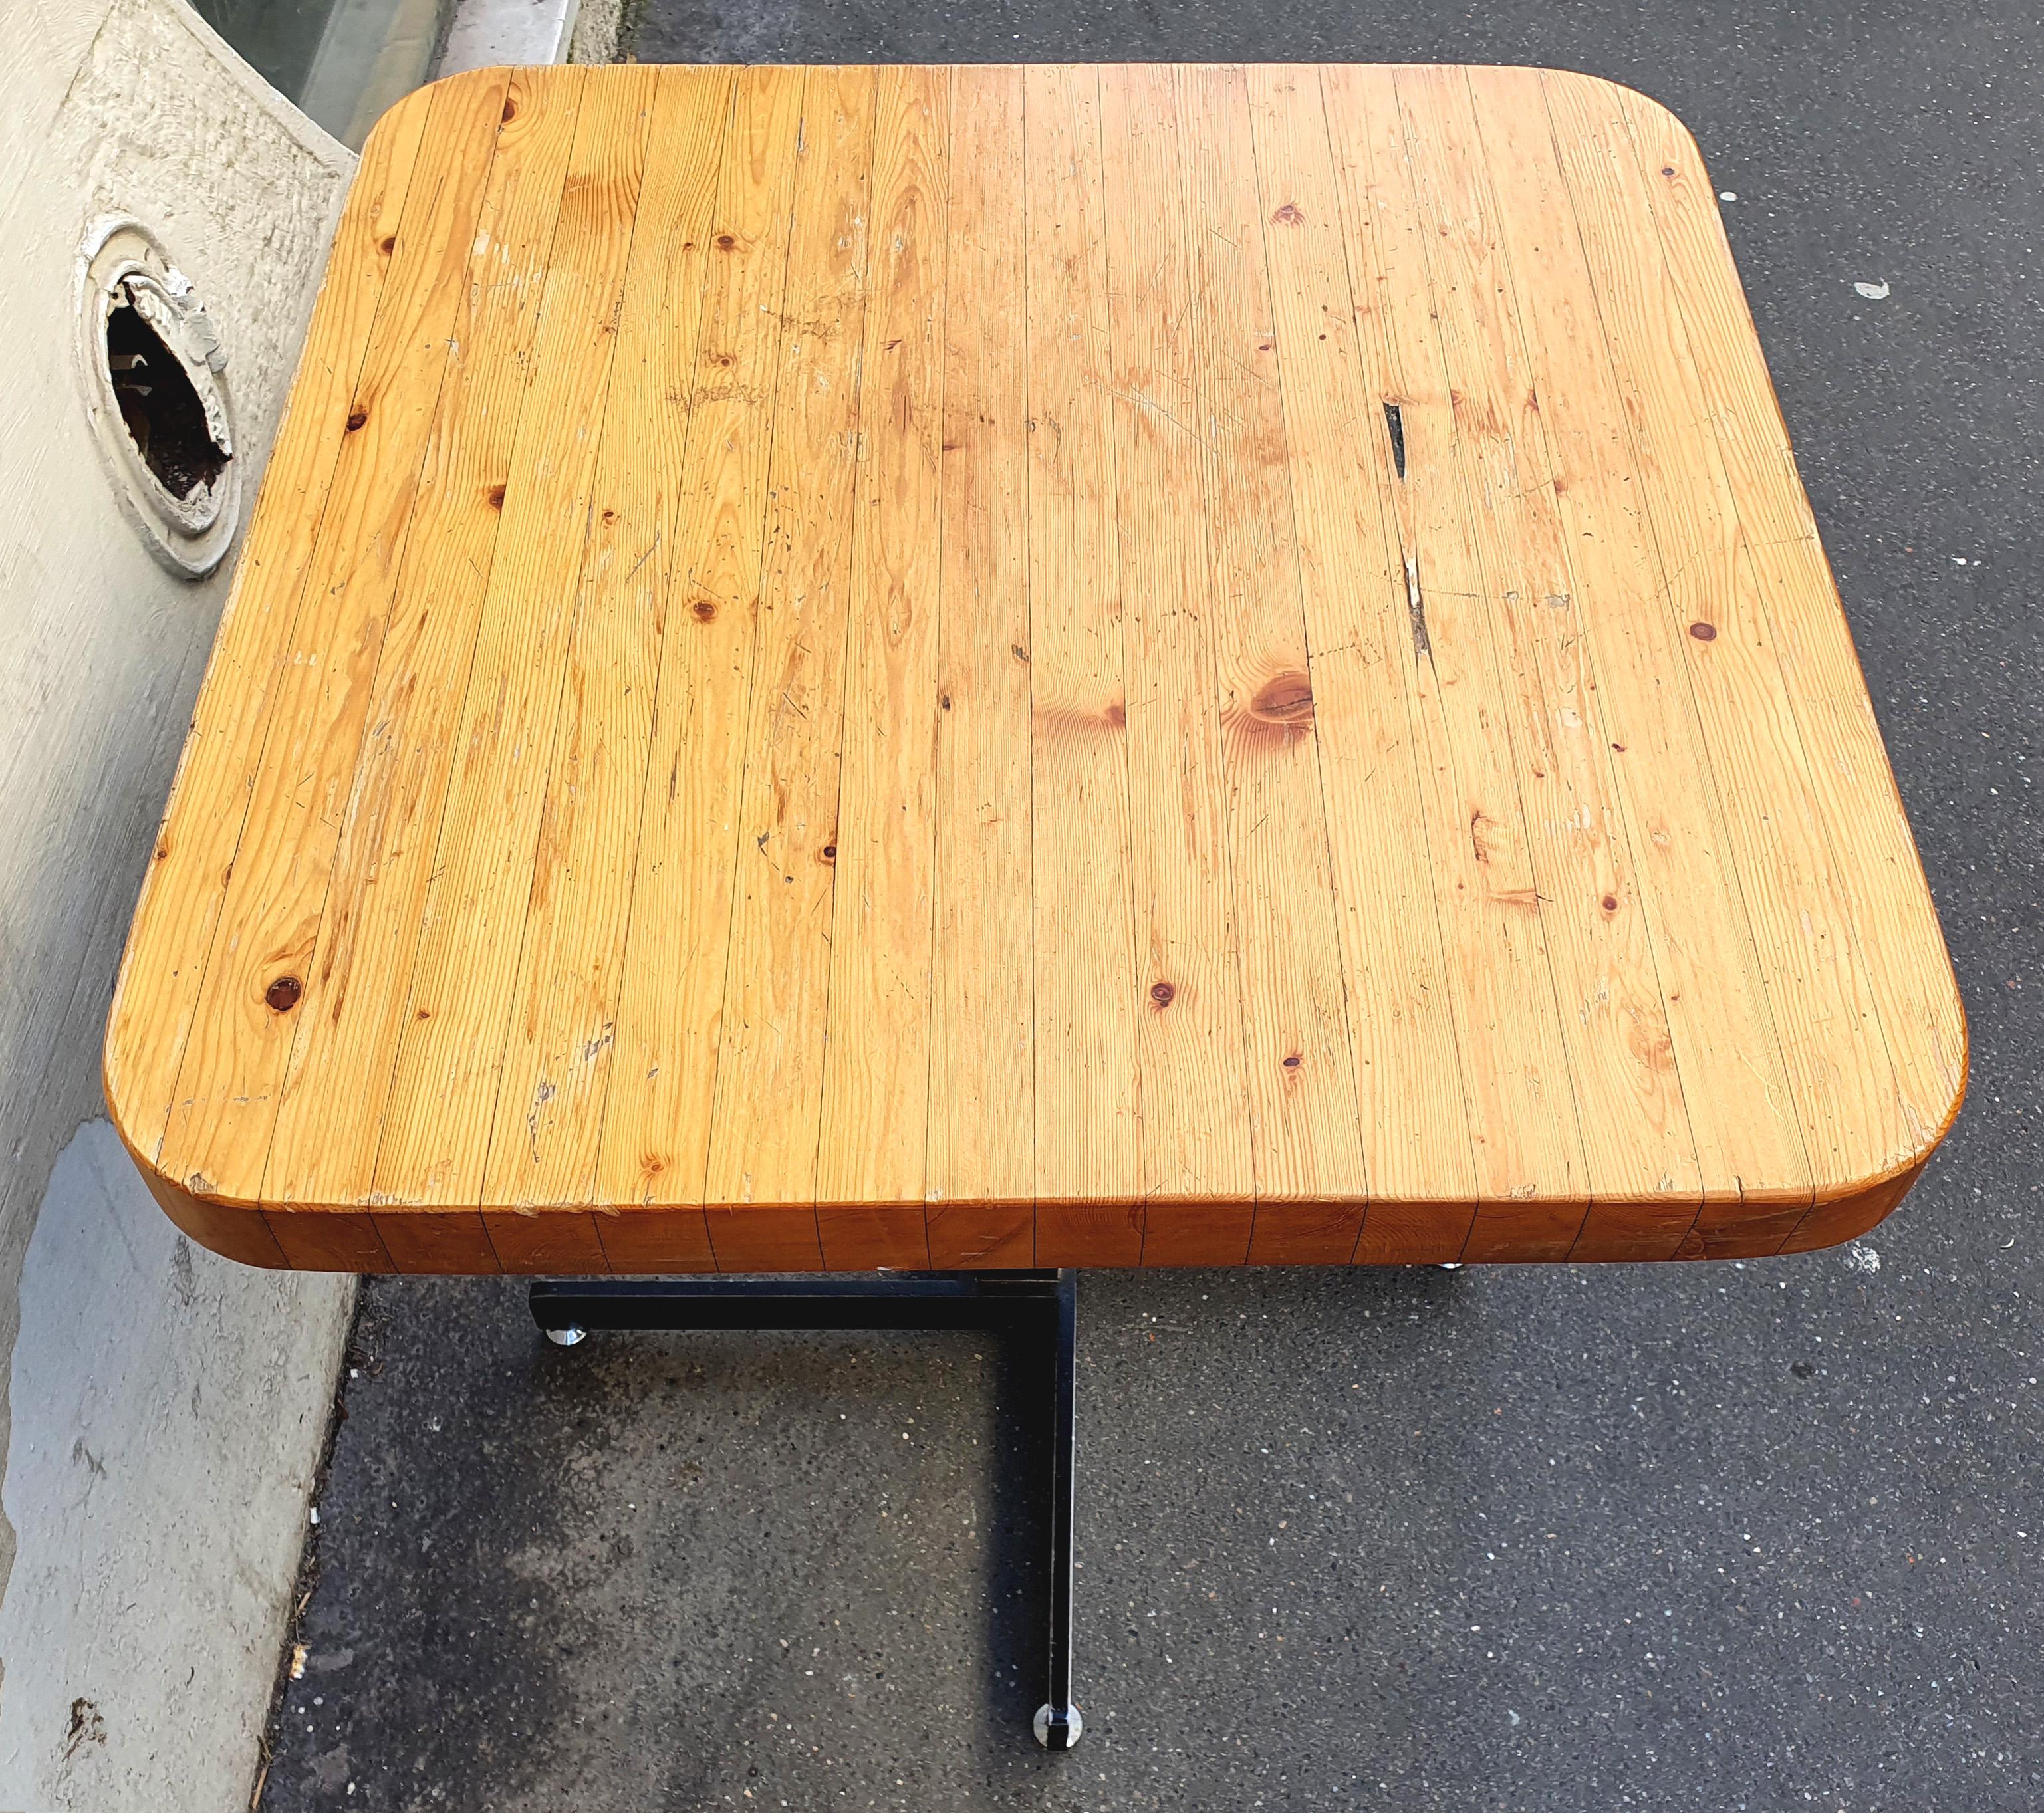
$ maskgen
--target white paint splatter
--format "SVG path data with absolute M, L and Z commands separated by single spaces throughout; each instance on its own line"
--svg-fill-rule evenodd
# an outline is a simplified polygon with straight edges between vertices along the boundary
M 1890 294 L 1890 285 L 1885 280 L 1876 284 L 1862 281 L 1854 282 L 1854 288 L 1862 298 L 1871 300 L 1885 299 Z
M 1871 1275 L 1880 1269 L 1881 1262 L 1877 1250 L 1862 1243 L 1855 1242 L 1847 1245 L 1842 1259 L 1848 1269 L 1865 1275 Z

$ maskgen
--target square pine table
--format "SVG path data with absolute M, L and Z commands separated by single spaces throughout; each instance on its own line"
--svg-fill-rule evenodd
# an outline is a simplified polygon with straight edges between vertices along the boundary
M 1696 146 L 1662 106 L 1604 81 L 1529 69 L 1230 67 L 551 69 L 462 75 L 402 102 L 365 148 L 142 895 L 107 1035 L 106 1085 L 117 1124 L 165 1208 L 195 1239 L 251 1263 L 366 1270 L 598 1273 L 1676 1258 L 1798 1251 L 1859 1233 L 1900 1199 L 1957 1112 L 1966 1039 L 1942 937 Z

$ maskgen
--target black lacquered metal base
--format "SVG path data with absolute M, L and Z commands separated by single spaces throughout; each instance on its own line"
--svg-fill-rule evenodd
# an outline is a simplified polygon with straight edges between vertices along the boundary
M 1084 1728 L 1070 1692 L 1075 1442 L 1076 1273 L 1068 1270 L 538 1281 L 532 1287 L 529 1302 L 536 1324 L 559 1345 L 573 1345 L 590 1331 L 729 1329 L 903 1330 L 982 1328 L 1040 1335 L 1050 1350 L 1053 1413 L 1047 1697 L 1033 1720 L 1037 1740 L 1052 1750 L 1070 1749 Z

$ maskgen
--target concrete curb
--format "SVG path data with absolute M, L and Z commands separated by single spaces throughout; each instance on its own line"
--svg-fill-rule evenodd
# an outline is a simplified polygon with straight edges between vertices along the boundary
M 459 0 L 435 74 L 442 76 L 482 67 L 552 64 L 567 60 L 580 8 L 580 0 Z

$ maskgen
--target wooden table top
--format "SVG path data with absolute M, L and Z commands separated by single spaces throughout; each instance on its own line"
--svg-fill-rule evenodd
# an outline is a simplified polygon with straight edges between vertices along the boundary
M 574 1272 L 1734 1256 L 1810 1248 L 1863 1231 L 1899 1200 L 1957 1112 L 1966 1035 L 1943 942 L 1696 146 L 1662 107 L 1604 81 L 1521 69 L 1334 67 L 572 68 L 459 75 L 401 103 L 365 149 L 136 915 L 106 1047 L 114 1117 L 166 1208 L 198 1240 L 255 1263 L 367 1269 Z

